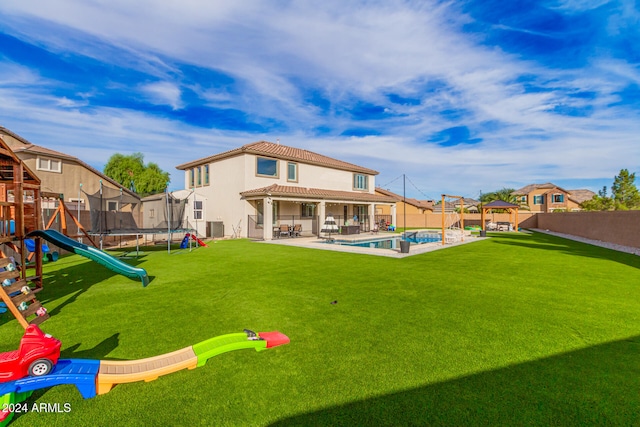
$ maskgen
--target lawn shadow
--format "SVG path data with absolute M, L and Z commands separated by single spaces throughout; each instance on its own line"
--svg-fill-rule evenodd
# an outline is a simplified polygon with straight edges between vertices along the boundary
M 640 417 L 640 335 L 632 338 L 598 345 L 541 359 L 463 377 L 408 390 L 327 408 L 277 421 L 271 426 L 329 425 L 334 426 L 369 425 L 383 426 L 408 425 L 494 426 L 509 425 L 636 425 Z
M 507 233 L 496 235 L 491 235 L 493 241 L 499 244 L 517 246 L 530 249 L 547 250 L 554 250 L 567 254 L 591 258 L 604 259 L 617 262 L 635 268 L 640 268 L 640 257 L 636 255 L 618 251 L 556 236 L 535 232 L 525 234 Z
M 49 313 L 51 315 L 55 314 L 68 305 L 74 302 L 81 295 L 94 285 L 110 278 L 118 274 L 107 268 L 99 265 L 94 262 L 88 261 L 83 263 L 70 265 L 59 270 L 48 272 L 43 275 L 43 290 L 37 294 L 40 302 L 44 304 L 47 302 L 69 297 Z M 133 286 L 142 286 L 141 281 L 122 276 L 123 280 L 127 280 Z M 133 266 L 139 263 L 129 263 Z

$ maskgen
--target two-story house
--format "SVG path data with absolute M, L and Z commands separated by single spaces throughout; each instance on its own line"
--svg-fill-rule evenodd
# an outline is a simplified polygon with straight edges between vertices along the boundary
M 551 183 L 545 183 L 543 184 L 531 184 L 515 191 L 511 194 L 517 196 L 518 202 L 522 205 L 527 205 L 532 213 L 550 212 L 559 211 L 576 211 L 581 210 L 580 203 L 591 198 L 596 194 L 588 190 L 566 190 Z
M 13 151 L 37 176 L 41 182 L 41 189 L 43 194 L 50 193 L 63 197 L 66 206 L 73 212 L 90 210 L 88 196 L 98 194 L 101 190 L 123 195 L 126 199 L 134 202 L 128 204 L 127 209 L 131 214 L 135 221 L 139 221 L 141 216 L 140 209 L 140 198 L 136 193 L 129 190 L 78 158 L 74 156 L 37 145 L 6 128 L 0 126 L 0 137 Z M 124 198 L 119 196 L 115 199 L 104 202 L 103 211 L 118 211 L 122 208 L 120 200 Z M 42 207 L 45 211 L 55 209 L 59 202 L 54 198 L 43 198 Z M 82 221 L 87 229 L 94 228 L 88 218 Z M 93 210 L 101 208 L 94 206 Z
M 205 235 L 207 223 L 223 222 L 224 234 L 269 240 L 276 236 L 278 226 L 300 224 L 304 235 L 317 234 L 323 219 L 330 214 L 340 224 L 347 223 L 359 225 L 366 231 L 374 217 L 376 204 L 390 205 L 395 216 L 395 202 L 393 198 L 375 193 L 375 176 L 379 173 L 374 170 L 305 150 L 265 141 L 259 141 L 231 150 L 178 165 L 177 169 L 185 171 L 185 188 L 194 191 L 190 197 L 191 218 L 202 220 L 197 233 Z

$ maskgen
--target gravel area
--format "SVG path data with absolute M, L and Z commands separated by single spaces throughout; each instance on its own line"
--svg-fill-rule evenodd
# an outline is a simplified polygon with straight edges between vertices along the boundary
M 582 237 L 565 234 L 541 229 L 531 229 L 534 231 L 542 233 L 556 236 L 593 245 L 610 249 L 617 251 L 638 255 L 640 256 L 640 248 L 620 245 L 615 244 L 596 240 L 587 239 Z

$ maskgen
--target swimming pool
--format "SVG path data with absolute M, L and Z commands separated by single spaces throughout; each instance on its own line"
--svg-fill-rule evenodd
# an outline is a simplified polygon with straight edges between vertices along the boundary
M 370 239 L 356 240 L 340 239 L 328 240 L 324 243 L 346 246 L 382 249 L 399 249 L 402 237 L 398 236 L 388 237 Z M 428 235 L 409 237 L 407 240 L 414 244 L 419 244 L 437 242 L 441 241 L 441 236 L 436 234 Z
M 438 242 L 442 241 L 442 234 L 433 232 L 408 232 L 406 236 L 406 240 L 411 241 L 409 242 L 419 244 L 424 243 L 429 243 Z

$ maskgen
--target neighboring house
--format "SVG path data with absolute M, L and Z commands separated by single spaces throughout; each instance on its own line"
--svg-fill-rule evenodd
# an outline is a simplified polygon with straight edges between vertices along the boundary
M 396 215 L 402 215 L 406 212 L 407 215 L 415 215 L 417 214 L 422 215 L 434 212 L 433 201 L 421 200 L 413 198 L 406 198 L 389 190 L 378 187 L 376 187 L 374 191 L 378 194 L 390 197 L 396 201 Z M 382 205 L 376 208 L 376 215 L 391 215 L 391 207 L 386 205 Z
M 476 213 L 480 212 L 478 206 L 480 205 L 480 201 L 470 198 L 463 198 L 462 201 L 457 199 L 453 202 L 455 210 L 459 211 L 461 206 L 463 206 L 466 212 L 472 213 Z
M 136 221 L 140 218 L 140 199 L 137 194 L 121 186 L 115 181 L 76 157 L 33 144 L 24 138 L 3 127 L 0 127 L 0 136 L 21 160 L 35 173 L 40 180 L 42 193 L 53 193 L 64 196 L 64 202 L 71 211 L 76 211 L 79 205 L 80 210 L 90 210 L 86 194 L 92 195 L 100 192 L 101 183 L 105 192 L 116 193 L 122 192 L 130 200 L 136 200 L 126 208 L 131 211 Z M 112 199 L 105 203 L 104 210 L 119 211 L 122 207 L 117 199 Z M 57 201 L 53 199 L 44 199 L 42 205 L 43 209 L 52 209 L 57 207 Z
M 301 224 L 303 234 L 317 233 L 327 215 L 331 214 L 339 225 L 348 220 L 361 225 L 362 230 L 368 227 L 378 205 L 396 206 L 393 198 L 375 193 L 375 178 L 377 171 L 301 149 L 264 141 L 259 141 L 231 150 L 178 165 L 177 169 L 185 171 L 185 188 L 193 190 L 192 203 L 194 218 L 204 219 L 198 226 L 198 234 L 205 234 L 209 223 L 222 223 L 225 235 L 259 238 L 267 240 L 277 237 L 276 226 Z
M 584 201 L 592 198 L 596 194 L 588 190 L 566 190 L 551 183 L 546 183 L 542 184 L 530 184 L 511 193 L 518 197 L 518 202 L 522 205 L 527 205 L 532 213 L 563 211 L 577 211 L 581 210 L 580 204 Z

